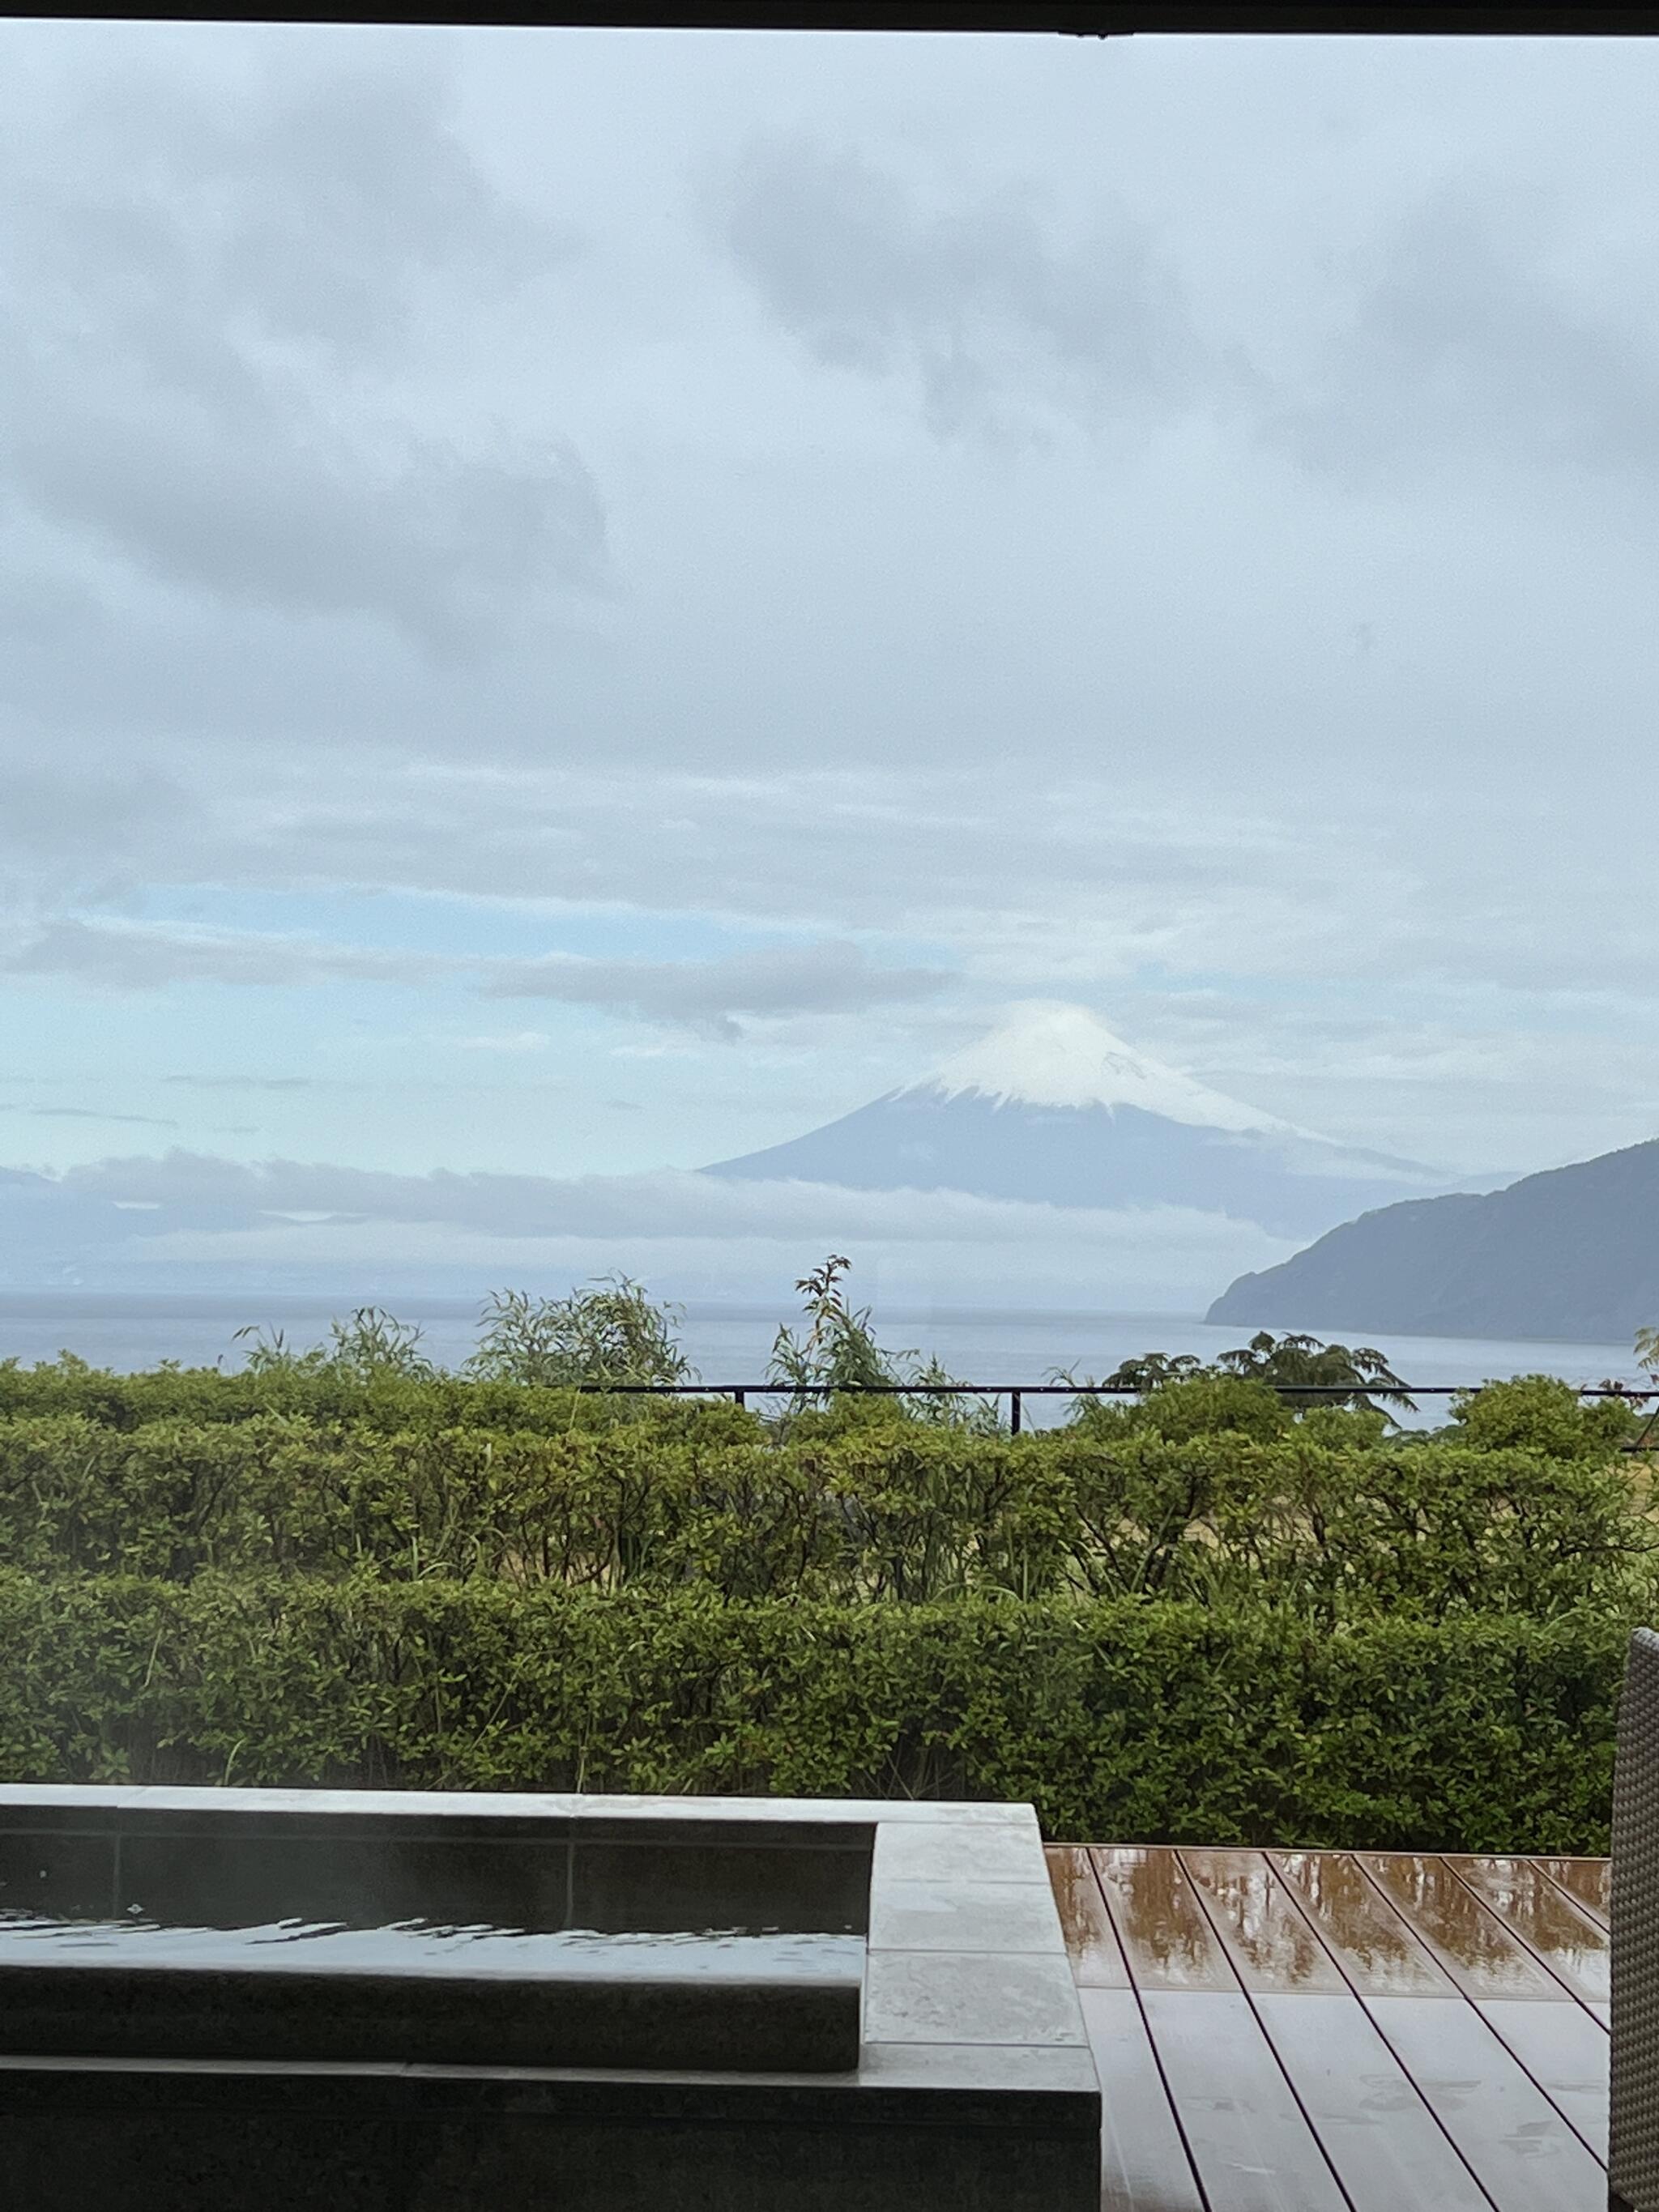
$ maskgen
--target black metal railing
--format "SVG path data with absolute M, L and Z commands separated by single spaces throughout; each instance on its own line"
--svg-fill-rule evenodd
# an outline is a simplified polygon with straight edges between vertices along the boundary
M 602 1395 L 720 1397 L 744 1407 L 750 1398 L 832 1397 L 841 1395 L 959 1397 L 1010 1401 L 1010 1432 L 1021 1433 L 1023 1401 L 1035 1397 L 1143 1396 L 1151 1385 L 1083 1382 L 986 1385 L 963 1382 L 939 1383 L 815 1384 L 770 1381 L 743 1383 L 632 1383 L 586 1382 L 574 1386 L 579 1392 Z M 1483 1387 L 1473 1384 L 1328 1384 L 1266 1382 L 1279 1395 L 1297 1399 L 1328 1397 L 1337 1400 L 1452 1397 Z M 1610 1397 L 1640 1404 L 1659 1397 L 1659 1385 L 1645 1389 L 1613 1383 L 1571 1386 L 1581 1398 Z

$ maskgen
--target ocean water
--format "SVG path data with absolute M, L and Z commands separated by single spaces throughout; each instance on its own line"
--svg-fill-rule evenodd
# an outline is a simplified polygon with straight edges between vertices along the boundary
M 296 1347 L 325 1340 L 331 1318 L 364 1301 L 288 1295 L 0 1293 L 0 1357 L 33 1364 L 68 1349 L 95 1365 L 131 1371 L 168 1360 L 234 1369 L 246 1356 L 234 1333 L 246 1324 L 282 1333 Z M 952 1377 L 988 1387 L 1035 1386 L 1050 1382 L 1057 1370 L 1102 1379 L 1126 1358 L 1153 1351 L 1211 1358 L 1247 1340 L 1252 1331 L 1237 1326 L 1212 1327 L 1192 1316 L 1024 1311 L 878 1311 L 875 1330 L 884 1346 L 936 1356 Z M 1587 1386 L 1613 1378 L 1639 1388 L 1644 1380 L 1628 1346 L 1398 1336 L 1367 1334 L 1407 1382 L 1442 1391 L 1516 1374 L 1545 1372 Z M 713 1386 L 757 1386 L 764 1382 L 776 1328 L 798 1318 L 787 1310 L 690 1306 L 678 1334 L 682 1346 L 701 1380 Z M 443 1365 L 459 1365 L 475 1346 L 478 1313 L 476 1301 L 388 1299 L 398 1317 L 421 1329 L 422 1351 Z M 1043 1425 L 1065 1416 L 1064 1396 L 1026 1400 L 1022 1412 L 1027 1425 Z M 1314 1333 L 1353 1342 L 1354 1333 L 1310 1326 Z M 1443 1403 L 1429 1399 L 1420 1417 L 1443 1419 Z

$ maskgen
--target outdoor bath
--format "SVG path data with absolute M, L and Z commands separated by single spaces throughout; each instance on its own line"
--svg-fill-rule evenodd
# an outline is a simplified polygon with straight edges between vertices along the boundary
M 0 1796 L 0 2164 L 20 2198 L 37 2206 L 202 2207 L 459 2208 L 476 2204 L 873 2208 L 896 2204 L 1078 2212 L 1098 2192 L 1099 2096 L 1033 1814 L 1018 1806 L 361 1792 L 11 1788 Z

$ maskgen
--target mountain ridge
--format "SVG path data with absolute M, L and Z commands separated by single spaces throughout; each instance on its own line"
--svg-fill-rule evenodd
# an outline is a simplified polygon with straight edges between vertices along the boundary
M 1304 1251 L 1273 1267 L 1238 1277 L 1209 1308 L 1206 1320 L 1219 1323 L 1399 1334 L 1609 1342 L 1659 1322 L 1659 1138 L 1523 1177 L 1496 1191 L 1425 1195 L 1377 1208 L 1330 1230 Z

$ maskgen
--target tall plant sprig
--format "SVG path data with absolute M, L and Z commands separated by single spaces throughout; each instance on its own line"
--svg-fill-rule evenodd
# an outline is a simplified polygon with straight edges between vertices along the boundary
M 475 1379 L 550 1387 L 680 1384 L 697 1379 L 676 1339 L 684 1318 L 680 1308 L 653 1302 L 643 1286 L 623 1274 L 597 1279 L 563 1298 L 539 1298 L 510 1289 L 491 1294 L 481 1311 L 477 1346 L 465 1370 Z
M 963 1400 L 954 1380 L 934 1357 L 923 1361 L 915 1348 L 888 1352 L 876 1341 L 870 1308 L 852 1306 L 842 1284 L 852 1263 L 847 1256 L 833 1253 L 795 1284 L 805 1302 L 805 1327 L 799 1334 L 781 1326 L 774 1341 L 767 1379 L 788 1389 L 790 1416 L 860 1390 L 878 1391 L 908 1416 L 937 1425 L 968 1426 L 981 1431 L 998 1427 L 996 1407 L 981 1400 Z
M 331 1322 L 328 1343 L 300 1348 L 290 1343 L 284 1330 L 249 1324 L 233 1332 L 233 1342 L 247 1343 L 243 1364 L 249 1374 L 269 1378 L 295 1375 L 316 1376 L 331 1370 L 355 1382 L 365 1384 L 390 1378 L 418 1381 L 432 1380 L 440 1370 L 421 1349 L 425 1332 L 378 1306 L 363 1306 Z

